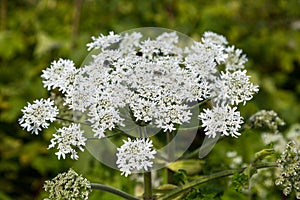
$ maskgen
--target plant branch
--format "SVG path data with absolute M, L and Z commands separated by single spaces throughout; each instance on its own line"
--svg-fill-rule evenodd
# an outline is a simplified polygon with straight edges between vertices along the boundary
M 125 198 L 123 199 L 134 200 L 140 200 L 140 199 L 133 196 L 127 193 L 110 186 L 105 185 L 96 183 L 91 183 L 91 185 L 92 189 L 105 191 L 116 195 Z
M 158 198 L 158 200 L 166 200 L 173 199 L 178 195 L 183 192 L 189 189 L 209 181 L 212 180 L 228 176 L 230 176 L 236 173 L 240 173 L 244 171 L 247 168 L 245 167 L 243 168 L 235 169 L 222 171 L 206 176 L 204 176 L 188 183 L 175 189 L 164 195 Z M 253 164 L 252 167 L 257 169 L 266 168 L 272 168 L 277 167 L 277 164 L 274 162 L 269 162 L 265 163 L 261 163 Z
M 148 172 L 144 172 L 143 177 L 144 175 L 144 196 L 143 194 L 144 200 L 151 200 L 153 199 L 152 186 L 152 180 L 151 171 L 146 171 Z M 143 130 L 142 130 L 140 126 L 139 125 L 138 129 L 140 133 L 140 136 L 146 138 L 147 138 L 147 130 L 145 126 Z

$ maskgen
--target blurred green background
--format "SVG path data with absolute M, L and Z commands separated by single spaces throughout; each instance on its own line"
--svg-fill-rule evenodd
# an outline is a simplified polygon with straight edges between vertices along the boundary
M 85 151 L 83 158 L 76 162 L 70 160 L 58 161 L 53 152 L 47 150 L 48 144 L 54 129 L 48 130 L 38 136 L 34 136 L 22 130 L 17 122 L 23 106 L 37 98 L 48 97 L 48 93 L 42 86 L 41 73 L 51 62 L 61 57 L 72 59 L 79 66 L 87 54 L 86 43 L 91 41 L 89 37 L 113 31 L 117 33 L 138 27 L 162 27 L 179 31 L 199 41 L 203 32 L 209 30 L 226 36 L 230 44 L 242 49 L 247 55 L 249 60 L 247 67 L 253 81 L 260 86 L 260 91 L 251 102 L 242 108 L 242 115 L 246 118 L 260 109 L 273 109 L 286 121 L 288 126 L 299 122 L 300 114 L 300 0 L 263 0 L 259 1 L 247 0 L 240 1 L 236 0 L 149 0 L 145 1 L 111 0 L 68 0 L 64 1 L 54 0 L 0 0 L 1 7 L 0 12 L 1 17 L 0 24 L 0 199 L 41 199 L 44 195 L 42 187 L 44 181 L 55 176 L 71 167 L 95 181 L 112 185 L 131 193 L 134 193 L 134 184 L 119 175 L 119 172 L 108 168 L 95 161 Z M 101 192 L 94 192 L 90 199 L 118 199 L 111 195 Z

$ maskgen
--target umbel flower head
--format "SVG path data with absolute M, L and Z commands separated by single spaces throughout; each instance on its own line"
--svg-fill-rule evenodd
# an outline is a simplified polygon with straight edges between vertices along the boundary
M 60 59 L 53 61 L 47 69 L 43 70 L 42 76 L 44 87 L 50 90 L 55 89 L 63 99 L 63 108 L 75 114 L 69 118 L 73 123 L 66 127 L 64 123 L 53 136 L 49 148 L 57 147 L 58 151 L 55 155 L 64 159 L 68 153 L 72 159 L 78 159 L 77 150 L 83 150 L 86 140 L 83 134 L 92 134 L 97 140 L 106 137 L 107 132 L 119 129 L 127 124 L 127 116 L 139 126 L 149 125 L 167 132 L 175 131 L 182 125 L 189 123 L 194 115 L 202 121 L 202 126 L 209 137 L 214 137 L 219 133 L 224 136 L 238 137 L 240 133 L 238 132 L 243 120 L 237 108 L 239 104 L 243 104 L 252 99 L 254 94 L 258 91 L 258 87 L 251 82 L 244 65 L 247 60 L 241 50 L 229 45 L 225 37 L 212 32 L 205 32 L 200 42 L 193 41 L 184 47 L 177 32 L 166 32 L 151 38 L 137 32 L 122 34 L 111 33 L 97 37 L 92 37 L 92 42 L 86 45 L 92 56 L 82 67 L 77 68 L 72 60 Z M 118 158 L 117 165 L 126 176 L 134 170 L 147 170 L 152 166 L 152 162 L 155 152 L 152 148 L 152 142 L 147 139 L 137 139 L 132 141 L 128 139 L 118 150 Z M 49 122 L 53 122 L 58 114 L 58 109 L 51 100 L 36 101 L 34 106 L 30 104 L 22 110 L 25 115 L 20 119 L 20 123 L 23 128 L 36 134 L 44 128 L 49 127 Z M 213 106 L 195 114 L 192 104 L 211 102 Z M 79 124 L 83 124 L 90 127 L 81 130 Z M 130 149 L 133 145 L 136 149 Z M 127 110 L 129 114 L 124 115 Z
M 290 194 L 294 190 L 296 194 L 296 198 L 300 200 L 300 154 L 299 147 L 294 141 L 290 141 L 286 146 L 286 148 L 279 159 L 277 161 L 279 167 L 281 171 L 280 176 L 276 178 L 275 184 L 279 186 L 283 189 L 283 192 L 286 196 Z
M 128 140 L 124 140 L 124 144 L 119 148 L 116 150 L 118 150 L 117 157 L 118 158 L 116 163 L 118 167 L 122 173 L 120 174 L 127 176 L 133 172 L 131 171 L 138 170 L 147 170 L 152 167 L 153 161 L 152 163 L 152 159 L 154 159 L 154 155 L 156 154 L 156 151 L 152 149 L 153 145 L 151 140 L 143 138 L 138 138 L 132 141 L 129 137 Z
M 243 120 L 240 114 L 237 110 L 237 107 L 233 107 L 233 108 L 228 105 L 224 106 L 225 105 L 221 106 L 216 106 L 211 109 L 204 109 L 204 112 L 199 115 L 199 116 L 202 121 L 202 126 L 205 127 L 206 135 L 213 138 L 215 137 L 217 133 L 221 133 L 221 135 L 236 137 L 237 137 L 241 134 L 238 131 L 241 126 L 239 125 L 243 123 Z
M 41 99 L 39 100 L 35 100 L 32 104 L 28 103 L 28 105 L 22 109 L 23 115 L 19 120 L 19 122 L 21 126 L 22 127 L 28 131 L 37 135 L 42 129 L 43 128 L 47 128 L 51 124 L 48 122 L 52 122 L 56 120 L 56 118 L 55 118 L 58 114 L 58 108 L 55 106 L 53 101 L 49 99 Z
M 62 156 L 65 160 L 65 155 L 70 153 L 71 154 L 70 158 L 77 160 L 78 158 L 77 152 L 71 147 L 77 147 L 79 150 L 84 151 L 83 147 L 85 146 L 85 143 L 87 139 L 82 136 L 83 132 L 80 128 L 80 124 L 76 124 L 72 123 L 70 126 L 61 128 L 57 130 L 57 134 L 53 134 L 53 138 L 51 139 L 51 143 L 48 148 L 53 148 L 56 144 L 57 146 L 58 152 L 55 153 L 58 157 L 59 160 Z
M 59 174 L 54 178 L 51 180 L 45 181 L 44 187 L 45 191 L 49 193 L 49 197 L 44 199 L 45 200 L 76 200 L 78 199 L 87 200 L 90 192 L 92 191 L 90 182 L 85 178 L 80 175 L 77 174 L 73 169 L 69 169 L 69 170 L 70 171 Z

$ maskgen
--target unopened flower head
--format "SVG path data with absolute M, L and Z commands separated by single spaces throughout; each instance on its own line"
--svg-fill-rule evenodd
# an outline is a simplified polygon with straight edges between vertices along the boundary
M 40 130 L 41 132 L 42 128 L 47 128 L 51 124 L 48 122 L 52 122 L 56 120 L 56 116 L 58 115 L 58 108 L 55 106 L 53 101 L 49 99 L 42 99 L 38 100 L 34 100 L 33 104 L 28 103 L 28 105 L 22 109 L 23 115 L 19 120 L 20 125 L 27 131 L 36 134 L 37 136 Z
M 51 143 L 48 148 L 52 148 L 56 146 L 57 145 L 58 152 L 54 153 L 58 156 L 58 160 L 62 157 L 64 160 L 66 154 L 71 154 L 71 159 L 73 159 L 77 160 L 78 156 L 76 151 L 74 147 L 80 149 L 78 150 L 84 151 L 84 149 L 85 143 L 87 139 L 82 135 L 84 131 L 80 130 L 80 126 L 81 125 L 72 123 L 70 126 L 61 128 L 57 130 L 57 134 L 53 134 L 53 138 L 51 139 Z
M 251 127 L 259 128 L 263 128 L 265 127 L 269 129 L 274 133 L 279 133 L 278 126 L 282 126 L 286 124 L 285 123 L 281 118 L 279 118 L 277 113 L 272 110 L 269 111 L 265 110 L 261 110 L 250 117 L 249 122 Z
M 147 171 L 148 169 L 152 167 L 153 163 L 154 156 L 156 153 L 156 151 L 152 149 L 153 145 L 151 140 L 143 138 L 138 138 L 132 141 L 129 137 L 128 140 L 124 140 L 124 144 L 119 148 L 118 147 L 117 158 L 118 158 L 116 163 L 118 167 L 122 173 L 121 174 L 126 176 L 126 177 L 130 174 L 135 171 L 143 170 Z
M 87 200 L 90 192 L 92 191 L 90 182 L 85 178 L 80 175 L 77 174 L 73 169 L 69 169 L 69 170 L 70 171 L 59 174 L 54 178 L 51 180 L 45 181 L 44 188 L 46 192 L 49 192 L 49 197 L 44 199 L 45 200 L 63 200 L 68 199 L 73 200 L 78 199 Z
M 296 198 L 300 200 L 300 154 L 299 147 L 294 141 L 290 141 L 286 146 L 286 148 L 279 159 L 277 160 L 278 166 L 279 166 L 281 171 L 280 176 L 276 178 L 275 184 L 279 186 L 283 189 L 283 193 L 287 196 L 288 195 L 294 190 L 296 194 Z

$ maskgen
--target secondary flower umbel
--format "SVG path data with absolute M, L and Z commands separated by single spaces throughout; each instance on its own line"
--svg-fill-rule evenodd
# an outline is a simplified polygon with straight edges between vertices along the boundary
M 71 147 L 77 147 L 79 150 L 84 151 L 85 142 L 87 139 L 82 135 L 84 131 L 80 130 L 80 126 L 81 125 L 72 123 L 70 126 L 61 128 L 57 130 L 57 134 L 53 134 L 53 138 L 51 139 L 51 143 L 48 148 L 53 148 L 56 144 L 57 146 L 58 152 L 55 153 L 58 157 L 59 160 L 62 156 L 64 160 L 65 159 L 65 155 L 70 153 L 71 154 L 70 158 L 77 160 L 78 158 L 77 152 Z
M 37 135 L 42 129 L 43 128 L 47 128 L 51 124 L 48 122 L 52 122 L 56 120 L 56 118 L 55 118 L 58 114 L 58 108 L 55 106 L 53 101 L 49 99 L 41 99 L 39 100 L 35 100 L 32 104 L 28 103 L 28 105 L 22 109 L 23 114 L 22 118 L 19 119 L 19 122 L 22 127 L 28 131 Z
M 218 132 L 222 135 L 236 137 L 240 135 L 238 131 L 241 126 L 240 126 L 243 122 L 243 118 L 241 117 L 239 112 L 237 111 L 237 107 L 233 107 L 233 108 L 228 105 L 224 105 L 226 106 L 216 106 L 211 109 L 204 109 L 204 112 L 199 115 L 199 116 L 202 121 L 202 126 L 205 127 L 206 135 L 213 138 L 215 137 Z
M 117 155 L 118 159 L 116 163 L 121 172 L 127 177 L 130 174 L 135 170 L 147 170 L 152 167 L 153 161 L 152 163 L 152 159 L 154 159 L 154 155 L 156 154 L 156 151 L 152 149 L 153 145 L 151 140 L 142 138 L 138 138 L 132 141 L 129 137 L 128 140 L 124 140 L 124 144 L 119 148 L 118 147 L 118 151 Z

